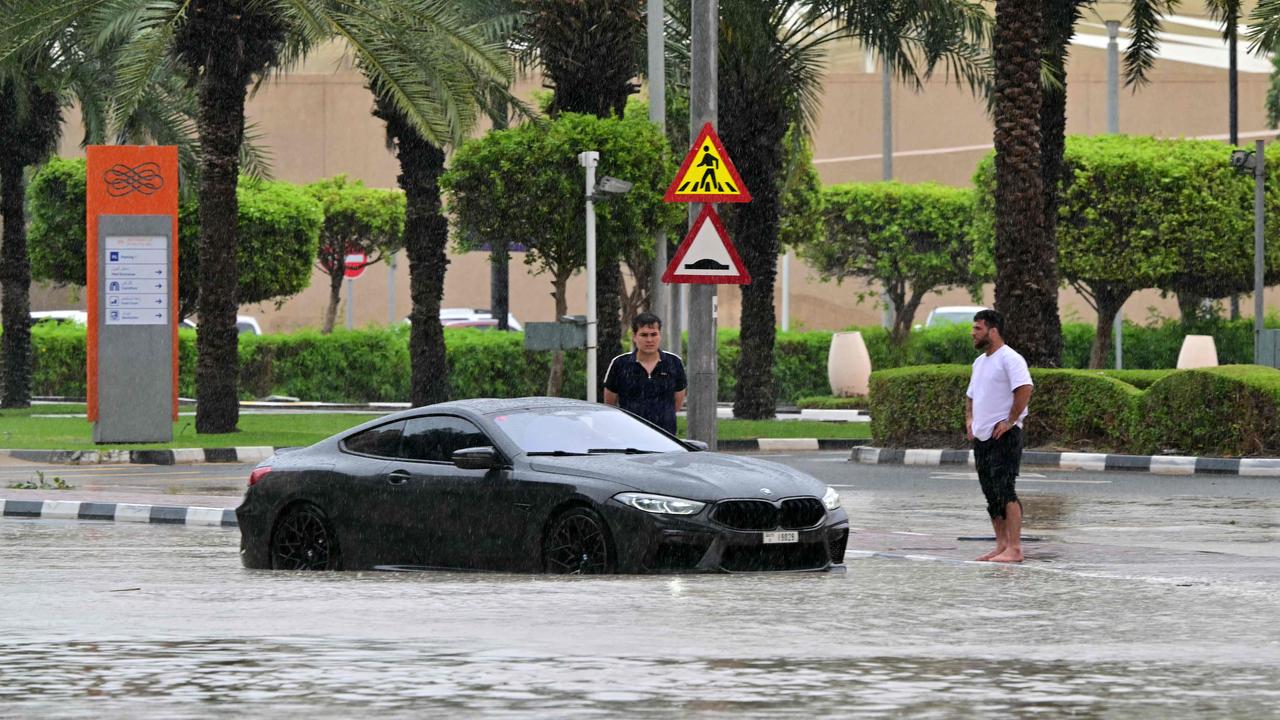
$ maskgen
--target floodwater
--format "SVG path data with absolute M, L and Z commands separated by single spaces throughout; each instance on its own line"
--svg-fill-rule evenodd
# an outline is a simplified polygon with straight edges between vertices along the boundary
M 845 574 L 564 578 L 458 573 L 276 573 L 241 569 L 236 530 L 63 521 L 0 519 L 0 716 L 63 717 L 377 716 L 701 717 L 1035 717 L 1164 718 L 1171 716 L 1276 717 L 1280 703 L 1280 584 L 1273 540 L 1280 504 L 1254 500 L 1214 521 L 1226 500 L 1045 497 L 1027 497 L 1029 525 L 1046 537 L 1040 560 L 1017 566 L 903 559 L 853 550 Z M 927 516 L 922 532 L 973 523 L 972 507 L 950 519 L 948 506 L 913 507 L 910 498 L 848 493 L 846 506 L 861 508 L 854 522 Z M 901 556 L 920 556 L 911 543 L 942 548 L 934 557 L 982 551 L 983 544 L 958 542 L 954 533 L 905 536 Z M 1135 525 L 1159 547 L 1132 548 Z M 1229 548 L 1268 548 L 1267 552 L 1220 553 Z M 1211 544 L 1213 553 L 1190 547 L 1192 539 Z

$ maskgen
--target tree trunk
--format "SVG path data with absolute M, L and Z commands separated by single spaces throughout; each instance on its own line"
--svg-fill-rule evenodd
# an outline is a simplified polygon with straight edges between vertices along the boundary
M 509 243 L 505 238 L 493 242 L 490 253 L 491 271 L 490 304 L 491 315 L 498 321 L 498 329 L 505 331 L 510 329 L 508 317 L 509 313 L 509 278 L 510 274 L 509 263 L 510 258 L 509 249 Z
M 324 318 L 322 330 L 322 334 L 331 334 L 335 325 L 337 312 L 341 299 L 341 289 L 345 273 L 341 271 L 329 272 L 329 299 Z
M 439 316 L 448 261 L 447 254 L 448 231 L 446 219 L 443 215 L 438 179 L 444 171 L 445 154 L 413 132 L 411 137 L 399 137 L 400 183 L 406 194 L 405 248 L 410 265 L 410 293 L 412 304 L 412 325 L 410 337 L 411 383 L 411 403 L 420 406 L 447 401 L 449 397 L 448 367 L 443 329 Z
M 733 411 L 736 418 L 770 419 L 775 416 L 778 394 L 774 371 L 776 331 L 775 286 L 779 248 L 778 233 L 782 208 L 780 194 L 782 170 L 784 166 L 783 139 L 787 126 L 784 114 L 764 111 L 748 112 L 746 108 L 731 107 L 736 101 L 748 106 L 754 100 L 768 95 L 746 87 L 726 93 L 723 85 L 720 95 L 727 103 L 720 115 L 725 146 L 733 149 L 743 181 L 752 194 L 752 201 L 736 207 L 731 218 L 731 236 L 751 277 L 751 284 L 741 286 L 740 353 L 735 369 L 736 385 Z
M 1042 46 L 1047 62 L 1060 82 L 1060 88 L 1044 88 L 1040 113 L 1041 173 L 1044 191 L 1043 221 L 1045 237 L 1057 248 L 1056 232 L 1060 202 L 1059 188 L 1064 168 L 1067 90 L 1066 58 L 1078 11 L 1078 0 L 1051 0 L 1044 3 L 1045 12 L 1042 29 Z
M 246 88 L 242 73 L 243 43 L 240 33 L 238 9 L 230 3 L 211 0 L 202 8 L 209 31 L 208 52 L 197 88 L 199 97 L 198 124 L 202 150 L 199 189 L 200 244 L 199 248 L 198 351 L 196 374 L 196 432 L 201 433 L 226 433 L 235 431 L 238 418 L 238 336 L 236 325 L 238 267 L 236 262 L 238 205 L 236 194 L 239 165 L 239 152 L 243 135 Z
M 617 255 L 604 255 L 597 267 L 596 297 L 598 322 L 597 329 L 597 363 L 596 394 L 597 398 L 603 398 L 603 386 L 605 374 L 608 368 L 608 361 L 622 352 L 622 337 L 620 289 L 622 288 L 622 276 Z
M 1113 337 L 1113 325 L 1117 315 L 1133 291 L 1129 288 L 1107 283 L 1099 283 L 1092 286 L 1092 293 L 1095 300 L 1098 317 L 1094 340 L 1091 348 L 1089 364 L 1089 369 L 1103 369 Z
M 547 386 L 547 395 L 553 397 L 560 397 L 563 387 L 565 357 L 563 351 L 554 351 Z M 557 322 L 567 314 L 567 300 L 566 296 L 568 277 L 557 272 L 553 279 L 553 295 Z
M 894 324 L 891 335 L 891 341 L 896 348 L 904 349 L 912 328 L 914 317 L 925 296 L 920 293 L 914 293 L 909 301 L 895 303 L 895 311 Z
M 0 159 L 0 215 L 3 219 L 3 237 L 0 243 L 0 321 L 3 325 L 3 332 L 0 336 L 0 359 L 3 363 L 3 382 L 1 388 L 0 407 L 10 408 L 30 407 L 31 371 L 30 303 L 29 299 L 31 278 L 28 260 L 24 206 L 24 181 L 21 160 L 6 152 Z
M 995 305 L 1006 316 L 1005 340 L 1035 366 L 1057 367 L 1061 361 L 1062 340 L 1058 306 L 1058 283 L 1056 246 L 1044 228 L 1044 182 L 1041 172 L 1039 113 L 1041 109 L 1040 55 L 1041 4 L 1022 0 L 997 0 L 995 37 L 995 83 L 996 213 L 996 262 Z

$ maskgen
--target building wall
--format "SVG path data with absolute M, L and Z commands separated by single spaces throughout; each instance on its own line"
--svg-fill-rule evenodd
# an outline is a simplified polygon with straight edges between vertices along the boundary
M 339 51 L 332 47 L 312 56 L 302 68 L 271 80 L 248 102 L 247 113 L 263 144 L 271 153 L 276 178 L 299 183 L 343 173 L 378 187 L 395 187 L 398 166 L 386 145 L 383 124 L 371 115 L 372 99 L 360 75 L 345 64 Z M 992 128 L 983 103 L 963 88 L 937 77 L 918 88 L 893 85 L 894 177 L 905 182 L 929 181 L 966 186 L 978 162 L 991 148 Z M 881 178 L 881 81 L 878 71 L 869 72 L 862 52 L 851 44 L 832 53 L 815 140 L 815 164 L 824 182 L 872 181 Z M 1123 90 L 1119 101 L 1122 132 L 1190 137 L 1226 135 L 1226 70 L 1160 60 L 1152 74 L 1152 83 L 1136 92 Z M 860 282 L 826 283 L 800 262 L 791 264 L 791 326 L 808 329 L 831 329 L 879 323 L 882 313 L 873 301 L 857 302 L 857 295 L 870 289 Z M 1100 49 L 1073 47 L 1068 70 L 1068 132 L 1075 134 L 1103 133 L 1106 128 L 1105 52 Z M 383 324 L 406 317 L 410 309 L 408 268 L 402 252 L 393 274 L 384 266 L 372 266 L 353 284 L 355 326 Z M 318 270 L 309 288 L 277 308 L 270 302 L 241 309 L 258 317 L 267 332 L 320 326 L 328 296 L 326 279 Z M 489 307 L 489 262 L 485 253 L 453 254 L 445 281 L 445 307 Z M 549 278 L 524 267 L 522 254 L 513 257 L 510 283 L 512 311 L 522 320 L 551 320 L 555 315 Z M 1240 128 L 1246 139 L 1265 129 L 1263 105 L 1268 83 L 1266 74 L 1240 73 Z M 1124 308 L 1127 318 L 1146 319 L 1150 308 L 1166 316 L 1176 315 L 1175 303 L 1151 290 L 1134 296 Z M 67 289 L 40 288 L 33 292 L 34 308 L 83 307 L 83 300 Z M 740 314 L 740 290 L 727 285 L 718 291 L 719 325 L 737 326 Z M 1092 322 L 1096 315 L 1075 292 L 1063 290 L 1062 316 Z M 920 316 L 936 305 L 969 303 L 965 292 L 953 289 L 926 300 Z M 580 274 L 569 285 L 569 312 L 585 311 L 585 282 Z M 536 78 L 523 81 L 516 91 L 526 97 L 540 86 Z M 81 136 L 74 126 L 64 135 L 72 143 Z M 1268 293 L 1268 307 L 1275 307 L 1280 294 Z M 1246 314 L 1253 308 L 1248 296 L 1241 301 Z M 65 146 L 66 155 L 79 152 L 72 146 Z

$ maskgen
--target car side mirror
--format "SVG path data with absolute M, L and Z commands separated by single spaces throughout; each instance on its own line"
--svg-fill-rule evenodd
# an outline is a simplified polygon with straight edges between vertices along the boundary
M 691 451 L 706 451 L 709 449 L 709 445 L 705 442 L 691 439 L 686 439 L 681 442 Z
M 454 451 L 451 456 L 453 462 L 459 469 L 486 470 L 501 466 L 501 458 L 496 449 L 490 446 L 477 447 L 465 448 Z

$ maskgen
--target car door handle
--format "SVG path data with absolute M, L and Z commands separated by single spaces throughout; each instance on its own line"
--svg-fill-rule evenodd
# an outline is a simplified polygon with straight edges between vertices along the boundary
M 402 470 L 398 470 L 389 474 L 387 478 L 387 482 L 392 485 L 404 485 L 410 477 L 410 472 Z

